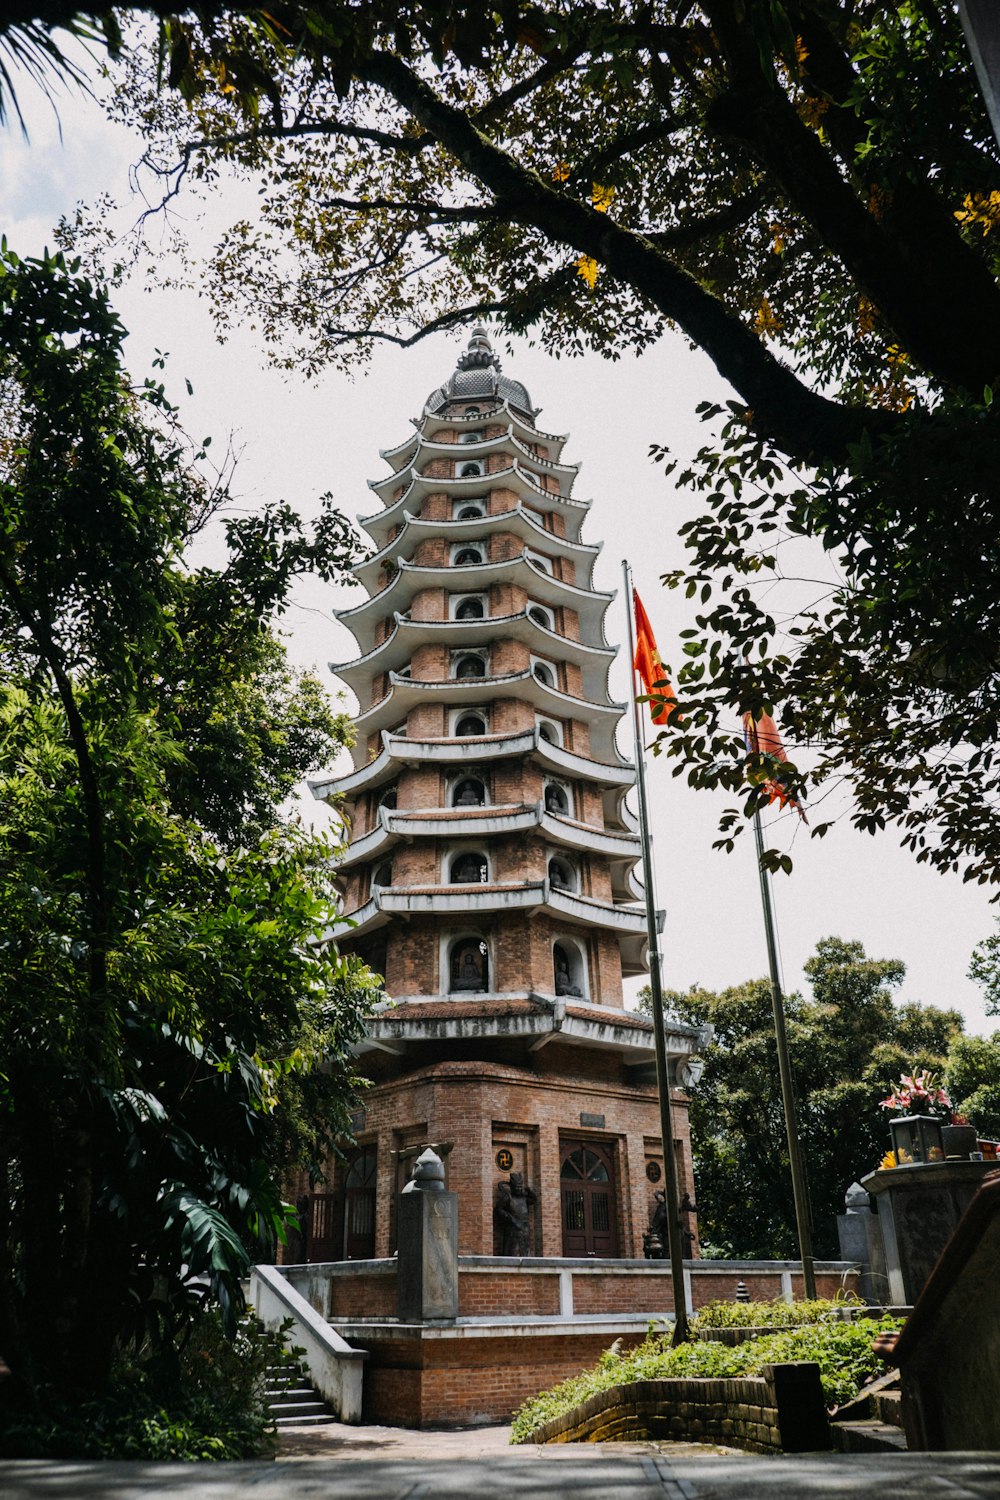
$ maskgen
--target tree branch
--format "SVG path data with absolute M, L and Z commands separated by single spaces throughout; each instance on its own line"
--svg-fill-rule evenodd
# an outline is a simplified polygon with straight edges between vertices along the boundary
M 858 441 L 864 429 L 895 427 L 893 414 L 854 411 L 814 392 L 768 351 L 758 338 L 684 270 L 673 264 L 647 237 L 617 225 L 609 216 L 561 193 L 486 138 L 462 112 L 443 100 L 399 58 L 383 53 L 364 60 L 358 67 L 359 77 L 386 90 L 504 204 L 512 220 L 541 229 L 550 239 L 594 258 L 675 323 L 710 355 L 720 372 L 752 408 L 754 427 L 771 436 L 790 457 L 807 460 L 820 454 L 837 460 L 846 458 L 849 444 Z

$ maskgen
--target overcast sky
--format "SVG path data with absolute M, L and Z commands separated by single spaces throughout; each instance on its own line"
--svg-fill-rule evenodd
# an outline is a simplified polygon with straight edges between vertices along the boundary
M 441 335 L 408 351 L 380 348 L 366 372 L 352 381 L 332 373 L 313 383 L 271 370 L 249 331 L 221 347 L 215 339 L 209 306 L 196 295 L 136 285 L 122 288 L 115 302 L 131 334 L 125 353 L 133 375 L 144 378 L 156 350 L 169 351 L 166 382 L 192 437 L 211 435 L 220 448 L 231 433 L 242 453 L 235 487 L 247 506 L 282 496 L 308 515 L 327 489 L 351 517 L 379 507 L 365 483 L 386 471 L 377 451 L 402 441 L 430 391 L 449 375 L 466 338 Z M 505 370 L 527 384 L 545 430 L 570 434 L 564 458 L 583 465 L 574 494 L 594 501 L 584 539 L 605 544 L 594 576 L 597 587 L 619 592 L 605 624 L 612 644 L 625 640 L 620 561 L 629 558 L 665 660 L 680 658 L 678 632 L 689 622 L 683 600 L 660 587 L 660 575 L 684 561 L 676 530 L 693 509 L 690 496 L 675 493 L 646 455 L 654 441 L 691 454 L 706 435 L 693 413 L 697 401 L 727 394 L 709 361 L 671 335 L 639 359 L 554 361 L 522 343 L 503 356 Z M 792 814 L 770 825 L 769 840 L 793 854 L 795 872 L 774 882 L 785 987 L 803 987 L 802 965 L 824 935 L 862 940 L 871 956 L 901 958 L 909 969 L 900 997 L 959 1007 L 972 1031 L 991 1031 L 999 1022 L 984 1015 L 979 992 L 966 976 L 971 950 L 993 928 L 994 910 L 981 890 L 917 866 L 889 833 L 873 839 L 850 829 L 846 797 L 834 795 L 822 815 L 840 814 L 837 825 L 824 840 L 811 840 Z M 654 759 L 649 770 L 659 904 L 668 910 L 663 944 L 666 985 L 724 987 L 767 971 L 752 839 L 745 835 L 732 856 L 712 851 L 718 813 L 732 799 L 694 792 L 670 775 L 670 764 Z M 50 108 L 24 91 L 32 140 L 25 145 L 15 125 L 0 133 L 0 198 L 3 233 L 21 256 L 40 252 L 61 213 L 105 190 L 124 201 L 138 144 L 87 101 L 70 97 L 60 104 L 62 139 Z M 321 668 L 357 655 L 353 639 L 332 614 L 361 595 L 311 583 L 287 617 L 288 646 L 296 661 Z M 612 674 L 612 695 L 624 702 L 628 675 L 621 656 Z M 618 735 L 623 752 L 631 754 L 631 729 L 625 719 Z

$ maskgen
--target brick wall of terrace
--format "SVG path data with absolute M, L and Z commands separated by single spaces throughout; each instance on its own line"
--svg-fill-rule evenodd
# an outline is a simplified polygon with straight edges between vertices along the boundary
M 492 1329 L 487 1337 L 460 1339 L 388 1338 L 382 1330 L 352 1330 L 350 1342 L 368 1351 L 364 1380 L 363 1421 L 418 1428 L 473 1426 L 506 1421 L 526 1399 L 594 1363 L 609 1341 L 609 1334 L 553 1334 L 525 1339 Z M 624 1343 L 634 1345 L 641 1335 L 625 1336 Z

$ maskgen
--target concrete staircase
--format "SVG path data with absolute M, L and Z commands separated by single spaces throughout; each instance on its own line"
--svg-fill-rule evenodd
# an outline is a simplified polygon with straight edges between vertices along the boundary
M 907 1445 L 902 1426 L 899 1370 L 894 1370 L 865 1386 L 855 1400 L 838 1409 L 829 1423 L 833 1448 L 846 1453 L 865 1453 L 906 1451 Z
M 286 1362 L 268 1367 L 265 1390 L 267 1403 L 278 1429 L 294 1426 L 319 1426 L 332 1424 L 338 1420 L 328 1405 L 318 1394 L 299 1364 L 291 1365 Z

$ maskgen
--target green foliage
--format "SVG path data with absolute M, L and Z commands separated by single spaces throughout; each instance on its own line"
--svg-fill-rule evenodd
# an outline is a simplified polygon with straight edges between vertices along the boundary
M 1000 932 L 995 932 L 977 945 L 972 954 L 968 975 L 983 991 L 987 1014 L 995 1015 L 1000 1014 Z
M 963 1028 L 960 1013 L 910 1003 L 895 1007 L 891 993 L 906 973 L 901 961 L 869 959 L 860 943 L 826 937 L 805 966 L 814 998 L 791 994 L 785 1000 L 788 1039 L 812 1209 L 816 1254 L 835 1257 L 839 1251 L 834 1222 L 850 1183 L 877 1166 L 889 1143 L 886 1122 L 879 1105 L 893 1079 L 917 1066 L 941 1071 L 949 1043 Z M 691 1096 L 690 1118 L 701 1235 L 719 1252 L 737 1257 L 784 1258 L 795 1254 L 794 1213 L 773 1028 L 770 985 L 759 979 L 714 994 L 696 988 L 687 993 L 670 992 L 664 1001 L 679 1020 L 713 1024 L 715 1038 L 705 1052 L 706 1070 Z
M 184 547 L 227 496 L 208 487 L 159 385 L 130 389 L 119 356 L 124 333 L 104 290 L 58 258 L 23 262 L 5 249 L 0 256 L 0 385 L 10 421 L 0 442 L 0 517 L 7 543 L 0 560 L 0 891 L 5 917 L 0 950 L 0 1345 L 22 1391 L 106 1395 L 116 1354 L 148 1344 L 167 1363 L 202 1304 L 216 1302 L 230 1330 L 243 1303 L 239 1283 L 250 1259 L 270 1256 L 291 1215 L 278 1192 L 278 1174 L 345 1130 L 355 1087 L 348 1051 L 379 988 L 358 960 L 342 958 L 325 938 L 338 903 L 330 865 L 336 847 L 282 819 L 280 803 L 311 758 L 327 762 L 342 744 L 344 725 L 311 681 L 290 673 L 272 628 L 295 577 L 308 569 L 333 577 L 353 555 L 347 524 L 328 509 L 311 532 L 281 503 L 224 524 L 229 552 L 222 568 L 187 570 Z
M 281 1357 L 254 1319 L 243 1320 L 235 1337 L 226 1335 L 218 1312 L 203 1312 L 194 1319 L 175 1365 L 167 1369 L 146 1350 L 120 1355 L 115 1361 L 107 1391 L 98 1398 L 69 1402 L 61 1392 L 43 1386 L 28 1400 L 9 1402 L 0 1411 L 0 1457 L 172 1461 L 234 1460 L 273 1454 L 276 1445 L 273 1420 L 265 1402 L 265 1369 Z
M 135 48 L 112 96 L 116 116 L 143 128 L 163 191 L 214 195 L 233 178 L 257 189 L 258 213 L 230 224 L 203 276 L 222 323 L 257 322 L 276 359 L 298 371 L 362 359 L 374 338 L 403 343 L 483 315 L 561 355 L 643 349 L 673 325 L 704 349 L 736 393 L 729 406 L 703 409 L 717 434 L 680 481 L 705 500 L 705 512 L 684 528 L 690 562 L 667 580 L 697 602 L 676 683 L 682 703 L 660 742 L 695 787 L 724 787 L 739 800 L 723 814 L 719 843 L 728 848 L 772 780 L 817 788 L 849 781 L 856 827 L 873 833 L 894 825 L 917 860 L 989 885 L 1000 880 L 997 662 L 1000 415 L 992 399 L 1000 340 L 1000 167 L 955 6 L 725 1 L 651 8 L 631 0 L 582 4 L 347 3 L 269 9 L 206 3 L 159 22 L 159 45 Z M 748 764 L 737 726 L 742 712 L 777 705 L 790 743 L 811 744 L 810 766 Z M 805 603 L 799 585 L 780 591 L 797 538 L 817 539 L 832 556 L 830 579 Z
M 592 1395 L 610 1387 L 632 1381 L 677 1377 L 719 1379 L 756 1375 L 766 1364 L 797 1361 L 814 1361 L 820 1365 L 821 1380 L 828 1405 L 837 1406 L 852 1398 L 866 1381 L 883 1368 L 870 1346 L 877 1334 L 901 1327 L 899 1320 L 887 1317 L 846 1322 L 806 1324 L 732 1346 L 712 1341 L 698 1341 L 671 1347 L 668 1336 L 651 1337 L 634 1350 L 618 1355 L 606 1351 L 595 1366 L 530 1399 L 514 1415 L 511 1442 L 528 1441 L 535 1427 L 567 1412 Z
M 853 1295 L 832 1299 L 819 1299 L 788 1302 L 782 1299 L 742 1302 L 723 1300 L 710 1302 L 699 1309 L 692 1325 L 696 1328 L 755 1327 L 777 1328 L 840 1321 L 843 1308 L 865 1306 L 861 1299 Z
M 971 1036 L 956 1036 L 953 1040 L 947 1058 L 946 1078 L 956 1111 L 964 1115 L 983 1137 L 1000 1140 L 1000 1031 L 989 1037 Z

